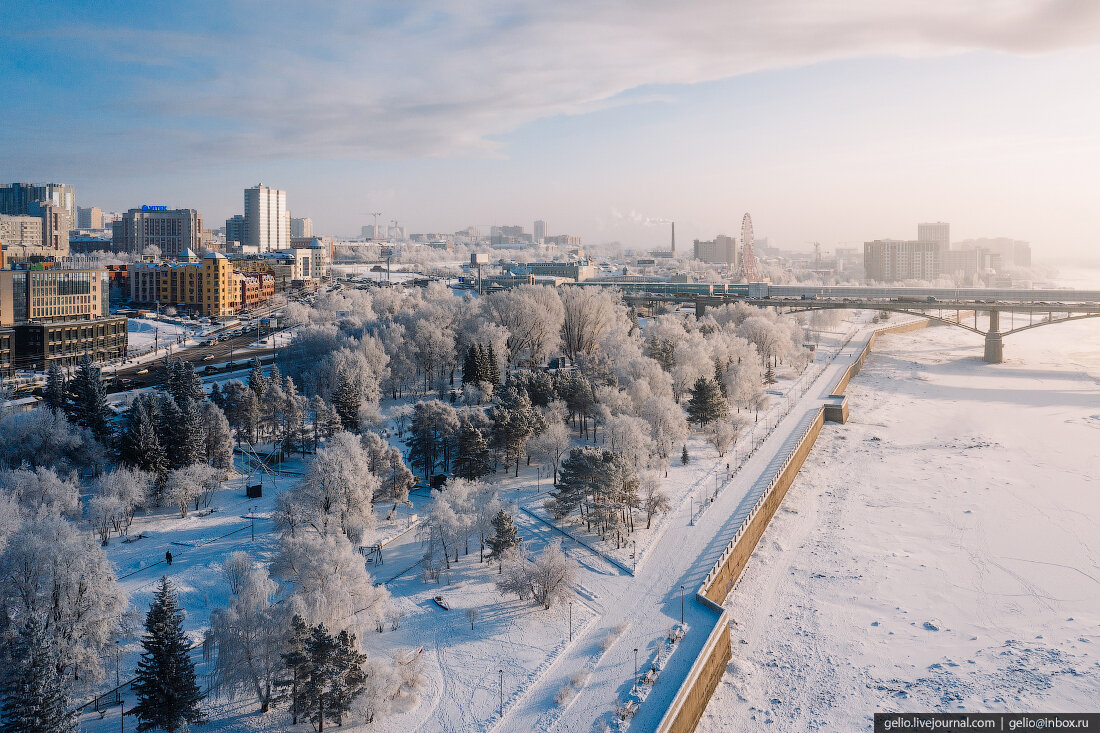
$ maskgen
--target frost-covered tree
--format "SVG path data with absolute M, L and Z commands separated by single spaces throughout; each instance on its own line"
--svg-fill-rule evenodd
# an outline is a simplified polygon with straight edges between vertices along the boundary
M 533 560 L 521 552 L 513 551 L 503 563 L 502 572 L 496 584 L 502 595 L 515 595 L 521 599 L 531 598 L 548 610 L 557 602 L 567 601 L 574 593 L 572 588 L 577 570 L 576 562 L 567 557 L 562 549 L 560 540 L 554 540 Z
M 661 480 L 655 472 L 650 471 L 641 473 L 639 483 L 639 492 L 641 500 L 641 505 L 646 514 L 647 521 L 646 529 L 651 528 L 652 520 L 654 516 L 665 513 L 671 509 L 671 504 L 667 495 L 661 490 Z
M 41 467 L 35 470 L 21 469 L 0 472 L 0 488 L 14 497 L 20 506 L 29 512 L 36 512 L 42 510 L 46 513 L 66 516 L 75 518 L 79 516 L 79 493 L 80 489 L 75 473 L 66 479 L 61 477 L 53 470 Z
M 282 653 L 285 639 L 281 631 L 285 623 L 279 610 L 272 602 L 277 587 L 265 570 L 257 566 L 243 553 L 232 553 L 224 567 L 231 591 L 228 607 L 215 610 L 211 615 L 211 628 L 218 648 L 217 663 L 217 678 L 220 689 L 235 697 L 245 694 L 255 697 L 263 714 L 268 711 L 276 693 L 283 667 Z
M 76 719 L 70 708 L 64 679 L 58 671 L 58 658 L 51 639 L 37 616 L 31 615 L 22 624 L 14 640 L 14 648 L 11 655 L 14 666 L 8 669 L 0 731 L 7 733 L 73 733 L 76 729 Z
M 613 327 L 618 319 L 625 318 L 625 310 L 620 301 L 619 293 L 599 288 L 565 287 L 558 292 L 563 306 L 561 339 L 564 352 L 571 360 L 575 360 L 579 354 L 593 354 L 606 333 Z
M 369 458 L 358 437 L 345 431 L 331 437 L 311 460 L 301 481 L 288 493 L 291 501 L 299 507 L 304 523 L 323 535 L 340 532 L 356 543 L 361 542 L 366 532 L 374 527 L 373 498 L 380 488 L 379 478 L 370 471 Z
M 484 297 L 484 314 L 493 322 L 507 330 L 508 362 L 513 365 L 528 364 L 535 366 L 542 365 L 559 346 L 564 313 L 560 297 L 554 288 L 539 286 L 522 286 L 517 288 L 491 293 Z
M 111 518 L 113 530 L 120 536 L 125 535 L 138 509 L 148 506 L 152 498 L 153 484 L 156 479 L 155 475 L 141 470 L 122 467 L 113 471 L 102 474 L 97 478 L 94 485 L 95 494 L 92 498 L 103 497 L 112 501 L 106 502 L 107 509 L 115 505 L 119 513 Z
M 531 438 L 526 445 L 527 452 L 542 465 L 551 470 L 554 482 L 556 483 L 559 465 L 562 458 L 569 450 L 571 445 L 571 439 L 568 427 L 558 419 L 548 419 L 546 429 Z
M 338 378 L 337 386 L 332 395 L 333 406 L 339 416 L 344 430 L 353 431 L 359 429 L 359 413 L 362 402 L 362 393 L 358 386 L 347 373 L 341 373 Z
M 89 430 L 70 424 L 62 414 L 46 410 L 35 410 L 25 413 L 0 416 L 0 466 L 15 468 L 25 466 L 30 468 L 47 467 L 66 473 L 73 470 L 99 469 L 105 462 L 103 449 Z
M 0 625 L 6 635 L 23 619 L 32 616 L 50 620 L 46 630 L 58 655 L 58 671 L 68 679 L 100 679 L 103 648 L 112 641 L 121 615 L 127 604 L 126 595 L 116 582 L 115 575 L 102 550 L 86 532 L 59 516 L 44 513 L 23 518 L 0 545 Z M 0 659 L 7 669 L 11 667 L 10 645 L 0 643 Z
M 199 463 L 190 465 L 171 471 L 166 478 L 163 495 L 165 500 L 179 508 L 181 518 L 186 517 L 192 503 L 196 510 L 204 503 L 209 503 L 209 499 L 220 486 L 217 471 L 207 464 Z
M 271 568 L 273 575 L 293 585 L 291 592 L 284 602 L 291 613 L 300 614 L 309 624 L 324 623 L 335 630 L 353 626 L 372 627 L 385 618 L 390 611 L 389 593 L 384 586 L 375 586 L 366 570 L 363 559 L 343 534 L 320 535 L 314 532 L 299 532 L 294 535 L 284 535 Z
M 183 615 L 178 603 L 175 589 L 167 577 L 162 577 L 161 583 L 148 612 L 145 623 L 146 632 L 142 640 L 143 650 L 132 687 L 138 701 L 136 706 L 126 713 L 138 717 L 138 731 L 162 729 L 171 733 L 187 730 L 191 725 L 203 725 L 206 721 L 200 706 L 203 696 L 196 680 L 194 664 L 190 656 L 190 645 L 182 630 Z

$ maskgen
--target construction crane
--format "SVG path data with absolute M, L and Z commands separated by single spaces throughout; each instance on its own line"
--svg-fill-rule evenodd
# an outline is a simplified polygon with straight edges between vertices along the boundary
M 370 214 L 374 219 L 372 234 L 373 234 L 372 239 L 378 239 L 378 230 L 377 226 L 378 222 L 378 218 L 382 212 L 370 212 Z

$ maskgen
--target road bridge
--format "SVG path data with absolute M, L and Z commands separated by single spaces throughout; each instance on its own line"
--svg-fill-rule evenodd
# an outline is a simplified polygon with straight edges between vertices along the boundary
M 767 283 L 730 284 L 647 282 L 620 283 L 600 282 L 623 290 L 623 300 L 632 305 L 655 305 L 659 303 L 692 303 L 700 316 L 710 307 L 739 301 L 759 307 L 772 307 L 781 312 L 791 313 L 830 309 L 876 310 L 908 314 L 962 328 L 983 336 L 985 340 L 984 360 L 989 363 L 1003 362 L 1003 337 L 1036 327 L 1100 316 L 1100 290 L 961 288 L 810 286 L 778 286 Z

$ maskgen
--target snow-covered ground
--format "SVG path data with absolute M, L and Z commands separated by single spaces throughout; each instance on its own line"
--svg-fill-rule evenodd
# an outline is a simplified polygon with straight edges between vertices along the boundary
M 980 337 L 948 326 L 886 337 L 848 390 L 852 420 L 844 426 L 827 425 L 727 604 L 734 618 L 733 658 L 698 730 L 705 731 L 799 731 L 868 730 L 873 712 L 905 710 L 1038 712 L 1093 710 L 1100 695 L 1100 471 L 1095 450 L 1100 423 L 1100 322 L 1084 321 L 1035 329 L 1005 338 L 1006 364 L 984 365 Z

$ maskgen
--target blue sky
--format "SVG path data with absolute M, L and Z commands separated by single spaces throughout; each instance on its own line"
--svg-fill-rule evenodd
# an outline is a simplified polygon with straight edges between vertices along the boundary
M 152 202 L 198 208 L 212 228 L 241 209 L 241 189 L 259 182 L 286 189 L 293 214 L 312 216 L 323 233 L 354 234 L 375 209 L 417 231 L 451 231 L 472 224 L 547 222 L 551 233 L 578 233 L 586 239 L 652 247 L 667 238 L 667 227 L 646 225 L 646 219 L 677 219 L 680 240 L 737 232 L 742 212 L 752 211 L 757 231 L 786 246 L 854 244 L 870 238 L 913 236 L 917 220 L 951 220 L 955 238 L 1002 235 L 1028 239 L 1054 259 L 1094 253 L 1100 224 L 1094 179 L 1100 166 L 1100 4 L 1070 0 L 835 1 L 563 2 L 286 3 L 250 2 L 5 4 L 0 10 L 0 91 L 8 112 L 0 131 L 0 170 L 6 180 L 55 180 L 75 184 L 80 202 L 117 210 Z

